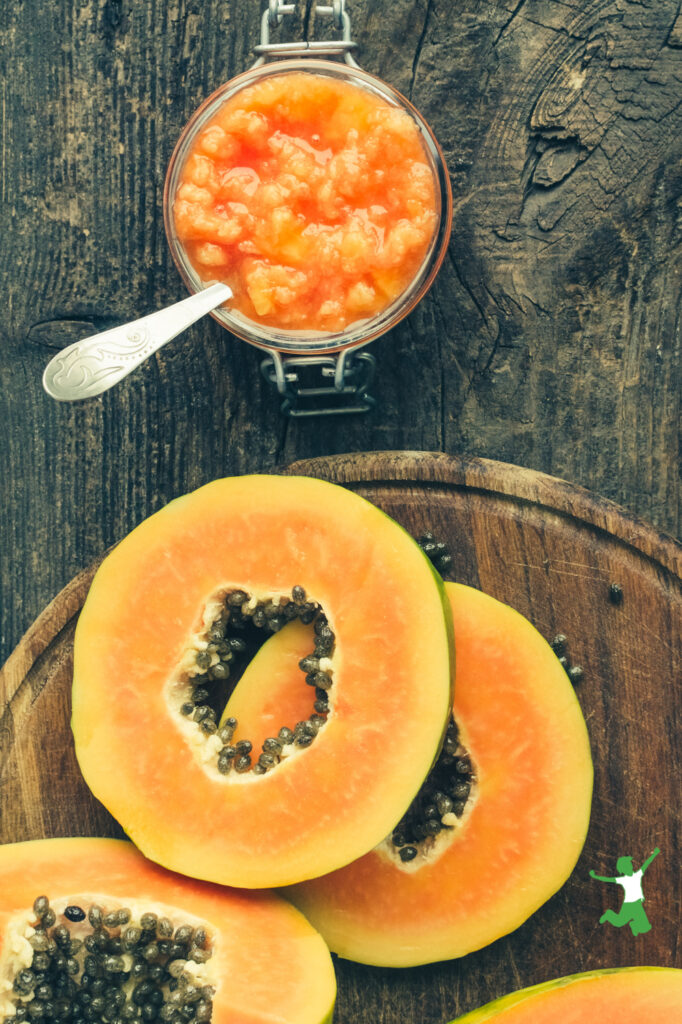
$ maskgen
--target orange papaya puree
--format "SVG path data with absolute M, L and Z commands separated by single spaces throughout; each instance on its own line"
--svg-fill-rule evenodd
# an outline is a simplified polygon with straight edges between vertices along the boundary
M 232 309 L 261 324 L 291 330 L 338 331 L 359 320 L 376 316 L 403 292 L 421 267 L 437 226 L 436 183 L 418 129 L 409 114 L 360 87 L 323 74 L 291 72 L 268 77 L 232 95 L 198 135 L 182 170 L 173 208 L 176 231 L 195 270 L 203 281 L 223 281 L 233 289 Z

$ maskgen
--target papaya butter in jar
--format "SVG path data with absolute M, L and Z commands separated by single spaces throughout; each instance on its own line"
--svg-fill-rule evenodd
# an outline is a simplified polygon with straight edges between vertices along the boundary
M 296 11 L 296 3 L 270 0 L 261 17 L 261 37 L 254 66 L 216 90 L 197 110 L 180 137 L 169 166 L 164 190 L 164 221 L 172 255 L 188 288 L 194 293 L 217 281 L 230 286 L 232 298 L 211 314 L 236 336 L 265 351 L 261 371 L 283 396 L 282 412 L 292 416 L 367 411 L 375 404 L 368 391 L 377 361 L 367 352 L 356 352 L 404 318 L 429 288 L 445 256 L 452 222 L 452 195 L 447 169 L 437 140 L 418 110 L 388 83 L 360 69 L 351 54 L 355 48 L 344 0 L 314 4 L 314 22 L 331 26 L 333 37 L 273 43 L 269 34 Z
M 259 346 L 289 352 L 333 351 L 366 343 L 389 329 L 411 309 L 430 285 L 443 257 L 449 233 L 451 210 L 449 183 L 440 151 L 428 126 L 409 103 L 382 81 L 346 65 L 306 58 L 256 67 L 228 83 L 205 102 L 185 129 L 173 156 L 167 177 L 165 211 L 167 232 L 176 263 L 192 292 L 216 280 L 228 283 L 235 297 L 215 314 L 233 333 Z

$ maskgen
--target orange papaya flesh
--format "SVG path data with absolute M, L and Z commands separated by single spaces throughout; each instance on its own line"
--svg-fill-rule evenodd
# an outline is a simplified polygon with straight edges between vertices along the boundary
M 127 925 L 107 927 L 108 940 L 117 938 L 130 925 L 138 925 L 143 913 L 166 917 L 176 931 L 181 927 L 203 928 L 207 936 L 202 948 L 211 955 L 202 964 L 189 959 L 172 986 L 174 975 L 166 970 L 171 958 L 166 952 L 148 961 L 161 968 L 153 985 L 165 1004 L 180 990 L 199 1016 L 188 1018 L 196 1023 L 207 1018 L 214 1024 L 330 1024 L 336 991 L 333 967 L 324 941 L 292 906 L 272 893 L 237 891 L 174 874 L 146 860 L 129 842 L 98 838 L 36 840 L 0 847 L 0 1020 L 17 1020 L 17 1004 L 24 1001 L 12 984 L 19 971 L 32 967 L 31 938 L 40 922 L 32 906 L 37 897 L 46 896 L 57 920 L 44 933 L 51 940 L 54 928 L 68 927 L 71 937 L 83 940 L 94 932 L 87 919 L 74 924 L 64 913 L 65 907 L 79 907 L 85 914 L 96 905 L 106 914 L 125 908 L 132 914 Z M 141 954 L 128 952 L 122 964 L 129 972 L 109 973 L 103 965 L 112 950 L 100 945 L 95 953 L 99 974 L 126 996 L 125 1000 L 135 1006 L 132 989 L 150 975 L 130 973 L 131 961 L 147 962 Z M 78 961 L 78 972 L 67 975 L 74 986 L 70 993 L 57 982 L 60 969 L 52 959 L 45 978 L 53 988 L 53 999 L 66 997 L 73 1005 L 79 992 L 90 991 L 83 970 L 83 958 L 94 953 L 84 945 L 71 955 Z M 53 1020 L 48 1003 L 44 1003 L 46 1016 L 31 1015 L 31 1021 Z M 42 997 L 30 988 L 30 1000 Z
M 376 845 L 413 799 L 440 743 L 451 702 L 449 605 L 443 598 L 442 583 L 414 541 L 379 509 L 343 488 L 314 479 L 258 476 L 219 480 L 169 504 L 133 531 L 109 556 L 98 571 L 80 617 L 75 639 L 72 725 L 77 756 L 86 782 L 146 855 L 172 869 L 220 883 L 252 888 L 284 885 L 333 870 Z M 258 599 L 289 594 L 298 585 L 323 608 L 336 637 L 329 716 L 314 743 L 257 778 L 253 772 L 221 774 L 206 752 L 214 741 L 179 713 L 183 664 L 214 596 L 241 588 Z M 312 708 L 314 692 L 296 667 L 298 685 Z
M 509 607 L 472 588 L 448 583 L 445 588 L 451 603 L 457 646 L 457 661 L 454 715 L 473 764 L 475 783 L 461 819 L 452 829 L 444 829 L 430 845 L 428 839 L 415 859 L 403 865 L 388 839 L 366 856 L 340 870 L 283 890 L 322 933 L 332 950 L 346 958 L 382 966 L 408 966 L 466 955 L 515 929 L 557 891 L 571 873 L 583 845 L 589 820 L 592 782 L 592 765 L 586 728 L 573 688 L 551 648 L 529 622 Z M 275 704 L 280 717 L 291 699 L 290 718 L 298 713 L 292 676 L 285 672 L 277 647 L 296 642 L 294 632 L 289 642 L 283 633 L 271 638 L 258 654 L 263 660 L 261 676 L 270 675 L 274 688 L 269 691 L 243 676 L 229 703 L 249 730 L 256 733 L 259 718 L 266 720 Z M 306 639 L 299 630 L 298 641 L 302 650 Z
M 659 1024 L 663 1021 L 682 1021 L 682 969 L 645 966 L 602 970 L 567 976 L 512 993 L 457 1019 L 451 1024 L 484 1024 L 489 1021 L 504 1024 L 591 1024 L 595 1021 L 616 1021 L 620 1024 Z

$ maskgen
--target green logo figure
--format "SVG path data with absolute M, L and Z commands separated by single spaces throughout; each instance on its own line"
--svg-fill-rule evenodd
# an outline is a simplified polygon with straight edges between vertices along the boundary
M 606 910 L 599 920 L 600 924 L 607 922 L 617 927 L 621 927 L 629 923 L 633 936 L 647 932 L 652 928 L 643 906 L 644 898 L 642 887 L 642 878 L 645 872 L 660 851 L 657 846 L 652 854 L 646 859 L 639 870 L 634 870 L 632 858 L 628 856 L 617 858 L 617 870 L 622 873 L 616 877 L 605 877 L 597 875 L 592 869 L 589 873 L 591 877 L 602 882 L 614 882 L 622 886 L 624 891 L 624 900 L 620 911 L 616 912 L 610 909 Z

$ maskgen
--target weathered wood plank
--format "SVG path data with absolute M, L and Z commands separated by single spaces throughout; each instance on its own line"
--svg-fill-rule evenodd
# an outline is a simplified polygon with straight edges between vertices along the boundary
M 56 406 L 41 393 L 41 369 L 78 320 L 104 328 L 184 295 L 167 251 L 161 220 L 163 177 L 176 137 L 196 105 L 212 88 L 249 65 L 262 5 L 252 0 L 135 0 L 26 0 L 0 9 L 2 144 L 0 176 L 0 289 L 7 311 L 0 328 L 0 447 L 4 512 L 0 544 L 0 646 L 5 656 L 43 605 L 79 569 L 161 503 L 219 474 L 270 468 L 293 458 L 366 449 L 406 448 L 475 453 L 556 473 L 616 500 L 673 533 L 680 532 L 680 253 L 682 25 L 677 0 L 520 0 L 460 0 L 347 0 L 361 63 L 410 95 L 436 130 L 448 158 L 455 198 L 455 224 L 449 256 L 432 291 L 408 320 L 372 347 L 380 361 L 377 410 L 364 418 L 287 423 L 258 371 L 258 354 L 209 322 L 195 327 L 112 393 L 79 407 Z M 306 0 L 293 33 L 315 29 L 311 0 Z

